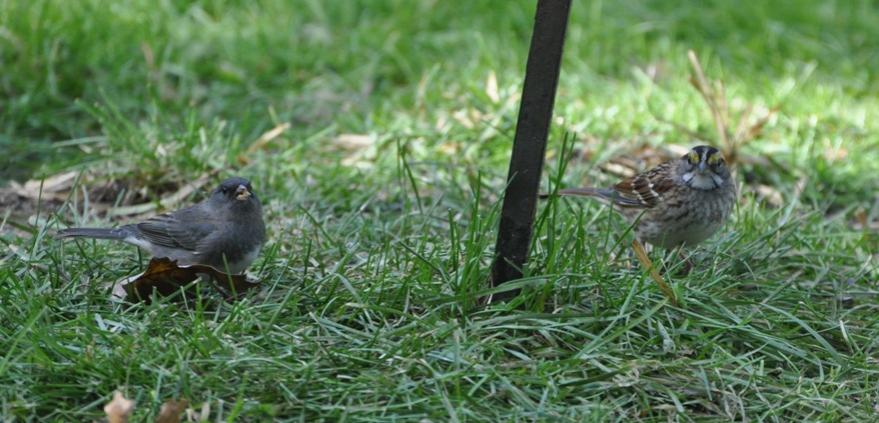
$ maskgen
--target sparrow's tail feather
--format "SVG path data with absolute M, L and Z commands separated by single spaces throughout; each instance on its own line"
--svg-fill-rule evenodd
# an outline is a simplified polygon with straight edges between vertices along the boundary
M 574 188 L 559 190 L 558 194 L 562 196 L 603 196 L 602 189 L 600 189 L 589 187 L 584 188 Z
M 606 190 L 589 187 L 584 188 L 578 188 L 564 189 L 557 191 L 556 195 L 563 196 L 593 196 L 602 197 L 606 195 L 601 191 L 606 191 Z M 538 197 L 544 199 L 549 197 L 553 194 L 547 193 L 541 193 Z
M 69 228 L 58 231 L 56 236 L 60 238 L 82 237 L 100 239 L 122 240 L 131 234 L 121 229 L 91 228 Z

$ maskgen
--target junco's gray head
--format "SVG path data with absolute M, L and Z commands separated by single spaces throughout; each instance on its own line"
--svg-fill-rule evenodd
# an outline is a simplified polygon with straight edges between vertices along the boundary
M 242 211 L 256 209 L 260 208 L 260 202 L 256 195 L 253 191 L 251 183 L 247 179 L 239 177 L 233 177 L 222 181 L 213 192 L 210 200 L 219 204 L 226 204 L 235 209 Z

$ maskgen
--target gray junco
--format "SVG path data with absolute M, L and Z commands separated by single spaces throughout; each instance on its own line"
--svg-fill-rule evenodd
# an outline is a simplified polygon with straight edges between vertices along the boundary
M 78 237 L 117 240 L 135 245 L 149 252 L 155 257 L 166 257 L 177 261 L 178 265 L 185 266 L 198 264 L 210 266 L 220 271 L 235 274 L 242 273 L 255 259 L 266 239 L 265 226 L 262 218 L 261 205 L 248 180 L 234 176 L 222 182 L 207 200 L 190 207 L 159 215 L 140 223 L 125 225 L 114 229 L 92 228 L 70 228 L 59 231 L 57 235 L 62 238 Z

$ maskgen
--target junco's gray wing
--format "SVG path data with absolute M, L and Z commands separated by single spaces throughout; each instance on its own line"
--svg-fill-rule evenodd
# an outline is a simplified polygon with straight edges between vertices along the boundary
M 183 209 L 174 213 L 159 215 L 138 224 L 127 226 L 142 238 L 157 246 L 174 249 L 180 249 L 195 252 L 199 251 L 199 245 L 217 229 L 210 212 L 203 210 L 198 206 L 187 209 Z
M 57 235 L 62 238 L 79 237 L 119 240 L 139 246 L 148 250 L 152 250 L 154 246 L 172 249 L 177 249 L 189 251 L 197 251 L 200 242 L 210 235 L 212 231 L 216 230 L 216 224 L 196 221 L 192 223 L 187 223 L 170 214 L 155 217 L 141 223 L 128 225 L 113 229 L 97 228 L 71 228 L 60 230 Z

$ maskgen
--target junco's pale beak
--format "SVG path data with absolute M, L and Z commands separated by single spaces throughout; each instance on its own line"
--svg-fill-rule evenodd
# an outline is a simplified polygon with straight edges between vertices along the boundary
M 236 200 L 243 201 L 243 200 L 247 200 L 252 195 L 250 191 L 248 190 L 246 186 L 242 185 L 239 185 L 236 190 Z

